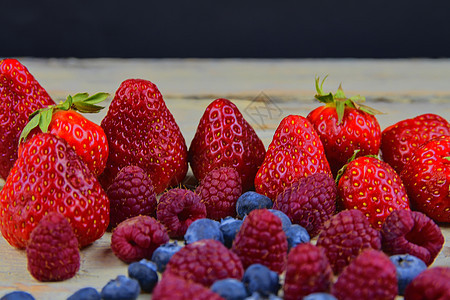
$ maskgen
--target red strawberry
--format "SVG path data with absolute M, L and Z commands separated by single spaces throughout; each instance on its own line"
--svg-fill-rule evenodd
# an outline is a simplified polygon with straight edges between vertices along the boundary
M 225 247 L 221 242 L 209 239 L 205 239 L 188 244 L 173 255 L 168 263 L 164 272 L 164 276 L 168 274 L 179 276 L 187 280 L 202 284 L 208 287 L 218 280 L 228 278 L 234 278 L 239 280 L 242 278 L 244 271 L 242 264 L 238 256 Z
M 108 145 L 105 133 L 101 127 L 93 122 L 87 119 L 75 110 L 85 113 L 98 113 L 103 107 L 95 105 L 105 100 L 109 95 L 105 93 L 100 93 L 90 96 L 86 93 L 82 93 L 72 96 L 69 95 L 65 102 L 57 105 L 53 105 L 38 110 L 30 115 L 30 120 L 21 133 L 20 140 L 25 139 L 30 133 L 35 134 L 41 132 L 49 132 L 64 139 L 84 161 L 92 172 L 97 176 L 101 174 L 105 167 L 108 154 Z
M 411 159 L 405 166 L 401 174 L 400 174 L 409 196 L 413 208 L 422 212 L 437 222 L 450 222 L 450 136 L 442 136 L 433 139 L 421 145 L 414 153 Z
M 258 263 L 266 266 L 272 270 L 281 274 L 284 270 L 286 265 L 288 244 L 286 235 L 282 228 L 281 219 L 266 209 L 255 209 L 248 214 L 236 236 L 232 246 L 232 251 L 239 256 L 245 268 L 253 264 Z
M 160 246 L 169 242 L 169 236 L 165 227 L 157 220 L 149 216 L 144 216 L 140 215 L 127 219 L 119 224 L 114 230 L 111 237 L 111 249 L 116 256 L 125 262 L 129 263 L 143 259 L 151 259 L 154 250 Z
M 302 299 L 303 297 L 312 293 L 321 292 L 327 292 L 330 290 L 333 276 L 331 268 L 327 257 L 323 249 L 308 243 L 302 243 L 293 248 L 289 253 L 287 262 L 287 266 L 284 285 L 284 300 L 291 300 Z
M 273 208 L 282 211 L 291 219 L 292 223 L 300 225 L 306 229 L 311 237 L 316 236 L 320 231 L 326 221 L 333 216 L 336 210 L 336 204 L 337 190 L 335 182 L 330 175 L 322 173 L 317 173 L 301 179 L 297 182 L 294 182 L 291 187 L 287 188 L 276 197 Z
M 218 220 L 223 219 L 229 216 L 236 217 L 236 204 L 237 200 L 242 193 L 242 188 L 241 179 L 238 172 L 234 169 L 229 167 L 220 167 L 222 168 L 215 169 L 209 172 L 203 179 L 195 191 L 200 196 L 206 207 L 207 213 L 207 217 L 211 219 Z
M 27 68 L 15 59 L 4 59 L 0 61 L 0 177 L 6 180 L 10 170 L 17 158 L 17 149 L 20 134 L 27 123 L 30 114 L 38 109 L 54 104 L 54 102 L 45 90 L 29 72 Z
M 316 245 L 323 248 L 329 260 L 335 274 L 339 274 L 347 265 L 365 249 L 372 248 L 377 250 L 381 250 L 381 237 L 380 232 L 372 228 L 367 219 L 361 211 L 354 209 L 342 211 L 334 216 L 324 224 L 324 227 L 320 233 Z
M 358 154 L 360 156 L 378 154 L 381 141 L 381 131 L 379 123 L 374 115 L 379 112 L 367 106 L 357 103 L 364 101 L 364 97 L 359 96 L 347 98 L 340 86 L 336 94 L 324 94 L 322 87 L 324 79 L 319 87 L 319 78 L 316 78 L 316 89 L 318 94 L 314 97 L 326 105 L 314 109 L 308 114 L 307 118 L 312 123 L 320 138 L 324 146 L 326 156 L 334 176 L 346 163 L 356 150 L 360 150 Z
M 34 136 L 23 145 L 21 153 L 15 163 L 0 194 L 0 228 L 5 239 L 12 245 L 19 248 L 24 248 L 32 231 L 44 215 L 52 211 L 59 211 L 68 219 L 78 239 L 80 247 L 88 245 L 101 237 L 105 232 L 109 222 L 109 202 L 105 193 L 96 178 L 65 140 L 48 133 L 42 133 Z
M 152 293 L 151 298 L 154 300 L 193 300 L 191 299 L 200 300 L 225 300 L 217 294 L 213 292 L 208 288 L 202 285 L 171 274 L 164 274 L 161 279 L 156 286 Z
M 136 165 L 142 168 L 152 180 L 156 194 L 163 192 L 167 188 L 181 183 L 185 177 L 188 167 L 186 142 L 173 116 L 166 106 L 162 96 L 156 85 L 149 81 L 140 79 L 128 79 L 123 82 L 118 89 L 106 115 L 101 124 L 108 138 L 109 154 L 106 168 L 100 179 L 104 188 L 108 187 L 122 168 L 129 165 Z
M 73 277 L 78 272 L 80 265 L 80 257 L 78 245 L 78 241 L 67 219 L 61 214 L 57 212 L 51 212 L 44 216 L 37 226 L 33 230 L 28 244 L 26 249 L 28 265 L 27 266 L 30 273 L 33 277 L 40 281 L 62 281 Z
M 413 118 L 400 121 L 388 127 L 382 131 L 381 144 L 382 157 L 384 161 L 388 163 L 400 174 L 405 165 L 411 158 L 415 151 L 420 145 L 429 140 L 442 135 L 446 135 L 450 136 L 450 124 L 447 120 L 436 114 L 423 114 Z
M 302 178 L 315 173 L 322 173 L 331 174 L 329 166 L 324 153 L 324 149 L 320 139 L 310 122 L 304 117 L 297 115 L 291 115 L 284 118 L 279 125 L 269 146 L 263 163 L 257 173 L 255 180 L 256 191 L 261 194 L 265 195 L 274 200 L 278 194 L 291 185 Z
M 189 150 L 189 161 L 194 174 L 197 179 L 201 180 L 212 170 L 219 167 L 232 167 L 237 170 L 241 177 L 243 190 L 246 191 L 253 187 L 255 175 L 264 158 L 265 153 L 265 149 L 263 144 L 249 123 L 245 120 L 235 104 L 226 99 L 221 98 L 213 101 L 206 109 L 200 121 L 195 135 L 191 143 Z
M 157 199 L 151 181 L 147 175 L 140 167 L 134 166 L 127 166 L 122 169 L 107 190 L 107 195 L 110 202 L 110 228 L 114 228 L 121 222 L 129 218 L 141 215 L 156 216 Z
M 341 202 L 346 209 L 359 209 L 365 214 L 374 228 L 379 229 L 388 215 L 393 211 L 399 209 L 409 209 L 409 205 L 408 196 L 399 175 L 386 163 L 374 157 L 358 157 L 347 165 L 338 183 L 338 192 Z
M 389 257 L 382 252 L 372 249 L 367 249 L 360 254 L 340 275 L 332 288 L 332 292 L 338 299 L 343 300 L 365 299 L 382 300 L 395 299 L 398 293 L 398 289 L 395 265 L 390 261 Z

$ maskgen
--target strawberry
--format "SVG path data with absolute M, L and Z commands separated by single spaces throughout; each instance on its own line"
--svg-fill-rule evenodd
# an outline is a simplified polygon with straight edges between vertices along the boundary
M 195 177 L 201 181 L 210 171 L 219 167 L 232 167 L 240 174 L 242 182 L 242 187 L 244 192 L 253 187 L 255 175 L 264 158 L 265 152 L 264 145 L 251 126 L 243 117 L 236 105 L 226 99 L 221 98 L 213 101 L 206 109 L 200 121 L 195 135 L 190 145 L 189 152 L 189 161 Z
M 285 189 L 302 178 L 315 173 L 323 173 L 331 175 L 330 167 L 324 153 L 324 149 L 321 140 L 311 124 L 306 118 L 298 115 L 289 115 L 282 120 L 275 133 L 272 141 L 268 148 L 264 161 L 256 175 L 255 183 L 256 192 L 267 196 L 273 200 Z
M 414 152 L 420 145 L 429 140 L 442 135 L 446 135 L 450 136 L 450 123 L 445 119 L 439 115 L 427 113 L 429 114 L 423 114 L 411 119 L 406 119 L 398 122 L 388 127 L 382 131 L 381 140 L 381 145 L 382 157 L 384 161 L 388 163 L 400 174 L 405 165 L 411 158 Z
M 128 79 L 123 82 L 118 89 L 109 107 L 108 113 L 102 121 L 101 126 L 104 130 L 108 138 L 109 150 L 107 165 L 104 172 L 100 178 L 101 183 L 106 190 L 122 168 L 129 165 L 135 165 L 140 167 L 146 172 L 153 182 L 155 193 L 159 194 L 169 187 L 180 183 L 185 177 L 188 167 L 186 142 L 173 116 L 167 107 L 160 92 L 155 84 L 149 81 L 140 79 Z
M 106 136 L 102 128 L 93 122 L 87 119 L 77 111 L 85 113 L 98 113 L 103 107 L 96 105 L 106 99 L 109 94 L 105 93 L 100 93 L 90 96 L 86 93 L 81 93 L 73 96 L 68 96 L 65 102 L 55 105 L 51 105 L 45 108 L 41 108 L 30 115 L 30 120 L 24 128 L 21 134 L 19 142 L 26 139 L 29 134 L 35 134 L 38 132 L 49 132 L 66 140 L 67 142 L 84 161 L 92 172 L 97 176 L 101 174 L 105 167 L 108 154 L 108 145 Z
M 54 102 L 42 86 L 37 81 L 24 65 L 15 59 L 4 59 L 0 61 L 0 177 L 6 180 L 10 170 L 17 158 L 17 149 L 20 134 L 28 121 L 29 115 L 36 110 L 54 104 Z
M 410 209 L 408 197 L 404 186 L 399 176 L 390 165 L 374 157 L 369 157 L 365 156 L 356 158 L 344 167 L 342 176 L 339 174 L 337 178 L 338 182 L 338 194 L 342 205 L 348 209 L 357 209 L 362 211 L 366 216 L 374 228 L 380 229 L 385 219 L 393 211 L 397 209 Z
M 360 150 L 357 156 L 374 155 L 378 154 L 381 141 L 381 131 L 379 123 L 374 115 L 381 112 L 360 103 L 364 101 L 364 97 L 358 96 L 347 98 L 344 93 L 340 85 L 336 94 L 324 94 L 322 87 L 325 79 L 322 82 L 319 87 L 319 78 L 316 78 L 316 86 L 317 94 L 315 98 L 326 104 L 315 109 L 308 114 L 307 119 L 312 123 L 320 138 L 324 146 L 326 156 L 333 174 L 336 175 L 337 173 L 353 154 L 355 150 Z
M 422 212 L 432 219 L 437 222 L 450 222 L 450 136 L 442 136 L 430 140 L 417 148 L 409 162 L 405 165 L 403 170 L 400 175 L 403 181 L 411 201 L 411 204 L 414 209 Z
M 107 196 L 94 175 L 66 141 L 50 133 L 40 133 L 32 137 L 24 144 L 0 194 L 0 228 L 5 239 L 12 245 L 19 248 L 25 247 L 32 231 L 43 217 L 50 212 L 57 211 L 64 215 L 69 221 L 81 247 L 88 245 L 101 237 L 105 232 L 109 222 L 109 202 Z

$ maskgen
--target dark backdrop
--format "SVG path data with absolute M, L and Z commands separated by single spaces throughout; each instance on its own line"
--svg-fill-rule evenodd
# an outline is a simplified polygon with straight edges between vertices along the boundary
M 189 1 L 97 1 L 93 0 L 67 1 L 44 0 L 33 1 L 1 0 L 0 34 L 0 57 L 13 56 L 60 57 L 202 57 L 285 58 L 325 58 L 346 57 L 371 58 L 450 57 L 450 4 L 446 1 L 341 1 L 335 0 L 313 1 Z

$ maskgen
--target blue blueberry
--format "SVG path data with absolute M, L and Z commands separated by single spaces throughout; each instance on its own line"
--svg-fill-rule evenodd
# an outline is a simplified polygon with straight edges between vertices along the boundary
M 257 292 L 254 292 L 252 295 L 244 299 L 247 300 L 281 300 L 283 299 L 277 296 L 278 295 L 271 294 L 264 296 Z
M 222 233 L 219 227 L 220 223 L 214 220 L 206 218 L 198 219 L 193 222 L 188 228 L 184 236 L 185 243 L 190 244 L 199 240 L 206 239 L 212 239 L 220 241 L 222 243 L 224 243 L 224 238 Z
M 289 217 L 283 212 L 279 210 L 271 209 L 268 210 L 274 214 L 279 217 L 282 223 L 282 227 L 285 232 L 292 224 L 292 223 Z
M 227 300 L 241 300 L 245 299 L 248 295 L 245 287 L 243 283 L 236 279 L 230 278 L 219 280 L 214 282 L 210 289 L 214 292 L 218 294 L 223 298 Z
M 158 269 L 156 263 L 152 261 L 148 260 L 144 258 L 145 259 L 142 259 L 138 262 L 145 265 L 151 269 L 156 272 L 158 272 Z
M 95 288 L 91 287 L 86 287 L 80 289 L 70 296 L 67 300 L 101 300 L 101 296 L 100 294 Z
M 30 294 L 24 291 L 14 291 L 7 294 L 0 298 L 0 300 L 35 300 L 35 298 Z
M 177 252 L 182 248 L 175 240 L 174 242 L 170 242 L 160 246 L 154 251 L 151 260 L 156 264 L 158 272 L 163 273 L 165 269 L 167 264 L 173 255 Z
M 252 210 L 256 209 L 265 208 L 270 209 L 273 205 L 272 200 L 266 196 L 260 194 L 253 191 L 249 191 L 244 193 L 238 198 L 236 206 L 236 210 L 239 218 L 243 218 L 244 216 L 249 214 Z
M 418 275 L 427 268 L 426 264 L 420 259 L 412 255 L 406 254 L 400 255 L 394 255 L 389 258 L 394 264 L 396 268 L 397 277 L 398 283 L 398 291 L 399 295 L 403 295 L 407 285 Z
M 128 277 L 136 279 L 139 283 L 140 287 L 143 292 L 151 293 L 153 289 L 156 285 L 158 281 L 158 275 L 156 271 L 144 264 L 140 262 L 132 262 L 128 267 Z
M 313 293 L 308 295 L 304 297 L 303 296 L 303 300 L 336 300 L 338 299 L 331 294 L 327 293 L 317 292 L 319 293 Z
M 235 219 L 231 217 L 227 217 L 221 221 L 219 228 L 222 232 L 224 239 L 224 244 L 227 248 L 231 248 L 234 240 L 236 236 L 242 225 L 243 221 L 238 219 Z
M 131 300 L 137 299 L 140 293 L 140 288 L 139 283 L 137 280 L 127 277 L 123 275 L 119 275 L 114 279 L 109 281 L 103 288 L 101 292 L 101 296 L 103 300 L 120 300 L 124 299 Z
M 293 224 L 286 230 L 286 234 L 288 243 L 288 247 L 289 249 L 293 248 L 299 244 L 303 243 L 307 243 L 310 242 L 310 237 L 306 229 L 303 227 L 297 224 Z
M 259 264 L 251 264 L 245 271 L 243 276 L 242 281 L 246 287 L 248 294 L 250 295 L 256 292 L 260 294 L 265 297 L 271 294 L 277 294 L 280 288 L 279 277 L 278 273 L 271 270 L 267 267 L 263 265 Z

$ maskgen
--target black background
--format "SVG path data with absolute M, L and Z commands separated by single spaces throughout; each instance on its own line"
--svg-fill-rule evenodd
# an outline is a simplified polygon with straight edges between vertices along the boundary
M 49 1 L 9 1 L 1 0 L 0 34 L 0 57 L 14 56 L 55 57 L 122 57 L 155 58 L 173 57 L 212 58 L 230 57 L 239 58 L 398 58 L 427 57 L 431 58 L 450 57 L 450 4 L 446 1 L 260 1 L 110 1 Z

